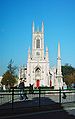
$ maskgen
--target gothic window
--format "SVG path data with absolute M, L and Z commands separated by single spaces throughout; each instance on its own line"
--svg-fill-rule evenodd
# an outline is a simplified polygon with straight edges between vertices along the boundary
M 36 42 L 36 48 L 40 48 L 40 39 L 37 39 Z

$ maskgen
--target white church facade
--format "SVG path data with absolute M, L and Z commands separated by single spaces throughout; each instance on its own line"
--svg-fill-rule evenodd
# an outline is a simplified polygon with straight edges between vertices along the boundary
M 31 51 L 29 47 L 28 54 L 27 65 L 22 67 L 22 65 L 19 69 L 19 79 L 21 79 L 25 80 L 25 86 L 29 86 L 30 84 L 33 85 L 33 86 L 38 88 L 39 87 L 54 87 L 54 89 L 58 89 L 61 88 L 62 90 L 63 84 L 63 79 L 61 69 L 61 63 L 60 48 L 60 43 L 58 43 L 58 51 L 57 62 L 57 66 L 56 68 L 52 68 L 50 67 L 49 58 L 48 48 L 46 46 L 46 52 L 43 51 L 45 51 L 44 48 L 45 50 L 44 43 L 44 24 L 42 21 L 42 26 L 41 31 L 37 30 L 36 32 L 35 28 L 34 23 L 33 21 L 32 30 L 32 47 Z

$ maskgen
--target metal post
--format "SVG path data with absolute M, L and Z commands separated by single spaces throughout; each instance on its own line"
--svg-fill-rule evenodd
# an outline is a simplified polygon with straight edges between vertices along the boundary
M 13 107 L 14 99 L 14 88 L 12 88 L 12 109 L 13 111 Z
M 40 97 L 41 91 L 39 86 L 39 88 L 39 108 L 40 106 Z
M 59 104 L 61 104 L 61 87 L 59 90 Z

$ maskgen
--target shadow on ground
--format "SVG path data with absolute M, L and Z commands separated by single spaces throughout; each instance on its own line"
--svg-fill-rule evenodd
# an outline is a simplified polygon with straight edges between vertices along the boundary
M 11 116 L 11 115 L 13 116 L 17 115 L 17 118 L 14 119 L 24 118 L 24 117 L 21 117 L 18 115 L 23 114 L 29 114 L 30 116 L 30 113 L 40 112 L 40 114 L 36 113 L 34 116 L 33 114 L 29 117 L 25 115 L 25 117 L 27 119 L 36 119 L 34 118 L 39 119 L 37 118 L 42 119 L 51 119 L 49 118 L 54 119 L 60 119 L 58 118 L 63 119 L 75 119 L 75 116 L 70 114 L 66 111 L 64 109 L 61 105 L 62 104 L 56 103 L 49 98 L 47 97 L 40 97 L 40 101 L 38 97 L 36 97 L 31 100 L 26 100 L 14 102 L 13 105 L 11 102 L 4 104 L 0 106 L 0 117 L 4 118 L 3 117 L 7 118 L 7 116 Z M 13 118 L 11 117 L 10 117 L 10 119 Z

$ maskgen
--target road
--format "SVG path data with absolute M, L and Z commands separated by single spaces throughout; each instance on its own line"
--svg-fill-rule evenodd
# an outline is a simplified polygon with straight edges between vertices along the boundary
M 46 111 L 33 113 L 25 114 L 21 114 L 10 116 L 5 117 L 1 117 L 1 119 L 75 119 L 75 109 L 73 108 L 69 108 L 64 110 L 62 110 L 64 109 L 60 110 Z

